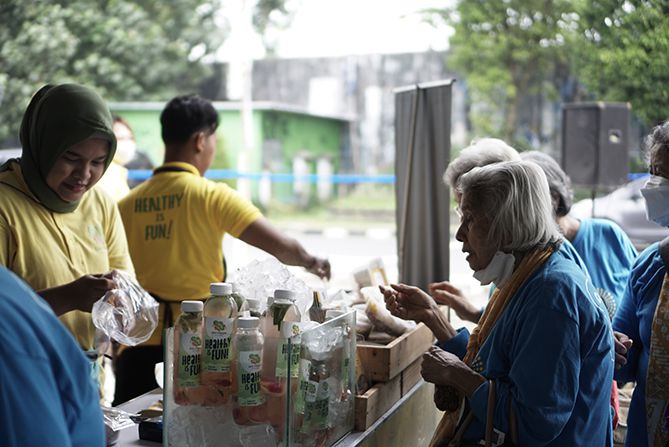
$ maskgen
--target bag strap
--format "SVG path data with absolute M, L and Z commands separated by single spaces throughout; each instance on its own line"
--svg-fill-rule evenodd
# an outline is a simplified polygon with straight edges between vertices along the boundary
M 491 447 L 492 443 L 494 426 L 494 417 L 496 402 L 496 382 L 493 380 L 488 380 L 489 388 L 487 404 L 486 420 L 485 443 L 485 447 Z

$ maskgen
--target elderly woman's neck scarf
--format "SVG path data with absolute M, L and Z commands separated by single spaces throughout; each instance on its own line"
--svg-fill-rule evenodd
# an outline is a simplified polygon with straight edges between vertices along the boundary
M 22 146 L 22 155 L 19 162 L 24 179 L 30 190 L 43 206 L 54 212 L 63 213 L 73 212 L 77 207 L 80 201 L 67 202 L 63 200 L 46 183 L 47 176 L 58 158 L 72 146 L 94 136 L 108 141 L 110 149 L 105 161 L 105 171 L 112 161 L 116 147 L 116 141 L 112 128 L 112 118 L 109 109 L 99 95 L 90 88 L 75 84 L 64 84 L 55 86 L 49 85 L 43 87 L 33 96 L 23 117 L 20 130 L 20 139 Z M 8 169 L 7 163 L 0 170 Z
M 665 446 L 669 444 L 669 275 L 665 274 L 654 316 L 651 330 L 649 358 L 648 363 L 646 389 L 646 418 L 648 441 L 648 445 Z
M 473 367 L 480 349 L 502 315 L 508 304 L 518 290 L 535 271 L 547 261 L 554 251 L 554 247 L 550 246 L 541 250 L 535 250 L 526 254 L 505 285 L 495 290 L 477 326 L 470 335 L 465 356 L 463 360 L 468 366 Z M 464 400 L 462 396 L 456 396 L 459 401 L 458 409 L 454 411 L 446 411 L 433 436 L 430 447 L 446 445 L 453 436 L 461 416 L 461 410 Z

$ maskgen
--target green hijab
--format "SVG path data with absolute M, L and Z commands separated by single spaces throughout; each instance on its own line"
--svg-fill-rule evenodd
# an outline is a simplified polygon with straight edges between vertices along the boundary
M 116 140 L 112 128 L 112 118 L 109 109 L 100 96 L 90 88 L 75 84 L 62 84 L 57 86 L 47 85 L 41 88 L 32 98 L 23 117 L 20 130 L 20 139 L 22 146 L 22 155 L 19 161 L 25 181 L 31 191 L 44 206 L 54 212 L 63 213 L 73 212 L 77 207 L 80 201 L 67 202 L 61 199 L 46 183 L 47 176 L 57 159 L 72 146 L 93 136 L 105 139 L 110 143 L 110 149 L 105 161 L 105 171 L 113 159 L 116 148 Z

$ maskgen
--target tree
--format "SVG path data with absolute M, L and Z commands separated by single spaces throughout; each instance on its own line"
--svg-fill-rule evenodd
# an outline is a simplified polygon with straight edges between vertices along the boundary
M 580 43 L 575 60 L 580 80 L 598 100 L 630 102 L 633 110 L 649 127 L 669 118 L 669 70 L 667 66 L 669 51 L 669 5 L 666 1 L 634 0 L 585 0 L 580 15 Z
M 519 121 L 523 98 L 532 95 L 555 97 L 559 86 L 568 74 L 568 43 L 575 28 L 576 17 L 571 0 L 507 0 L 490 2 L 486 0 L 461 0 L 454 9 L 427 11 L 434 19 L 436 15 L 454 28 L 455 32 L 450 41 L 452 51 L 446 62 L 461 74 L 468 87 L 471 105 L 470 119 L 476 135 L 494 135 L 499 136 L 522 147 L 528 144 L 518 133 Z M 532 128 L 535 134 L 540 134 L 539 123 L 537 119 Z

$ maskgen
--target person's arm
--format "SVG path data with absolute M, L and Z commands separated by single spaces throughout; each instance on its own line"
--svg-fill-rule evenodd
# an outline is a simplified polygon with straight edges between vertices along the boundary
M 471 303 L 467 297 L 465 297 L 461 290 L 448 281 L 441 281 L 443 282 L 431 283 L 427 286 L 430 294 L 438 304 L 449 306 L 454 310 L 457 316 L 463 320 L 478 323 L 482 315 L 483 310 Z
M 115 285 L 110 273 L 105 274 L 85 275 L 72 282 L 63 285 L 41 290 L 36 292 L 39 295 L 50 305 L 55 314 L 59 316 L 68 312 L 75 310 L 90 312 L 94 303 L 102 297 L 109 290 L 113 289 Z
M 623 334 L 632 341 L 631 347 L 627 351 L 624 363 L 619 361 L 618 352 L 616 355 L 616 369 L 614 372 L 614 379 L 622 384 L 636 380 L 636 376 L 642 345 L 639 328 L 640 323 L 637 312 L 637 299 L 636 295 L 641 292 L 634 287 L 635 277 L 630 275 L 623 297 L 617 310 L 613 322 L 613 327 L 614 331 Z
M 271 224 L 267 219 L 260 217 L 253 222 L 240 234 L 239 239 L 247 243 L 263 250 L 274 256 L 281 262 L 288 265 L 299 266 L 303 267 L 308 271 L 320 277 L 329 279 L 331 274 L 329 261 L 327 259 L 319 258 L 307 252 L 304 248 L 297 240 L 287 236 L 282 233 Z

